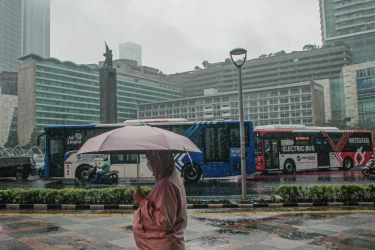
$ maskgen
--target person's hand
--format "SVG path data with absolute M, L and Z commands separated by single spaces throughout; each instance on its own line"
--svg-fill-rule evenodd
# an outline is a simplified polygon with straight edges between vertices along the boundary
M 140 204 L 145 198 L 142 192 L 141 191 L 139 186 L 134 193 L 134 201 L 136 204 Z

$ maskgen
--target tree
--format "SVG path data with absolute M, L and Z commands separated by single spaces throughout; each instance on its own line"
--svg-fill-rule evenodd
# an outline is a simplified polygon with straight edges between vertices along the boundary
M 307 44 L 309 45 L 305 45 L 303 48 L 303 50 L 309 51 L 314 50 L 316 50 L 318 48 L 316 44 L 312 45 L 314 44 Z
M 325 124 L 325 126 L 330 127 L 336 127 L 342 130 L 350 129 L 349 128 L 349 127 L 346 120 L 341 120 L 342 119 L 338 120 L 328 120 Z
M 32 148 L 34 146 L 38 146 L 38 144 L 37 139 L 39 135 L 43 133 L 43 130 L 39 129 L 40 128 L 35 127 L 32 133 L 29 141 L 27 145 L 25 145 L 25 148 L 28 149 Z M 41 146 L 43 144 L 42 142 Z
M 202 69 L 198 66 L 195 66 L 194 70 L 200 70 Z
M 267 57 L 267 54 L 263 54 L 261 55 L 257 58 L 262 59 Z
M 208 61 L 203 61 L 202 64 L 205 69 L 207 69 L 209 65 Z
M 274 53 L 270 53 L 270 55 L 269 53 L 267 57 L 273 57 L 274 55 Z
M 232 60 L 230 58 L 226 58 L 224 62 L 226 65 L 232 64 Z
M 274 52 L 274 56 L 278 56 L 286 54 L 287 53 L 283 50 L 280 51 L 275 53 Z

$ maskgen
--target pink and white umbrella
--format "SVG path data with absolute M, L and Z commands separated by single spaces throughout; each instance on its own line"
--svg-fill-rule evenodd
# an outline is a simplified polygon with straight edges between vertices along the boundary
M 78 154 L 97 153 L 108 153 L 117 154 L 115 153 L 124 154 L 143 154 L 147 151 L 159 150 L 166 151 L 172 151 L 172 153 L 187 152 L 196 152 L 201 153 L 200 149 L 188 138 L 170 131 L 154 127 L 146 126 L 127 126 L 109 131 L 90 139 L 79 149 Z

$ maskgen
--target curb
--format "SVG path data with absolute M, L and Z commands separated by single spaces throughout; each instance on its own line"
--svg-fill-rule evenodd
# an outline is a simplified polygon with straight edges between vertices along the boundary
M 58 204 L 0 204 L 0 210 L 66 210 L 134 210 L 138 209 L 138 205 L 127 205 L 123 204 L 119 205 L 113 204 L 90 205 Z M 371 202 L 364 202 L 348 203 L 335 202 L 331 203 L 322 204 L 306 203 L 265 203 L 243 204 L 187 204 L 187 209 L 214 209 L 237 208 L 249 208 L 282 207 L 309 207 L 320 206 L 318 207 L 326 206 L 324 207 L 333 206 L 375 206 L 375 203 Z

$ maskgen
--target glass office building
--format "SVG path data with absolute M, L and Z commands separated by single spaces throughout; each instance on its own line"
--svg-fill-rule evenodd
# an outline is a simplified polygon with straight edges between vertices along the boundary
M 22 55 L 22 0 L 0 0 L 0 72 L 5 71 L 11 71 L 16 72 L 18 69 L 18 63 L 17 58 Z
M 360 63 L 375 60 L 375 0 L 319 0 L 320 8 L 321 30 L 323 45 L 335 45 L 344 43 L 351 47 L 353 54 L 355 63 Z
M 368 67 L 370 68 L 361 69 L 357 70 L 357 78 L 358 100 L 358 107 L 359 119 L 361 122 L 370 121 L 375 121 L 375 67 Z
M 23 23 L 22 21 L 23 28 L 22 55 L 27 55 L 33 53 L 41 56 L 45 58 L 50 57 L 50 0 L 24 0 L 23 3 Z
M 50 125 L 100 123 L 99 71 L 92 69 L 85 65 L 78 65 L 72 62 L 67 61 L 63 62 L 54 58 L 45 59 L 39 56 L 32 54 L 19 59 L 22 61 L 18 76 L 18 95 L 19 99 L 18 112 L 18 125 L 19 141 L 20 145 L 24 145 L 29 139 L 32 132 L 35 127 L 40 128 Z M 128 119 L 135 119 L 137 116 L 137 104 L 180 98 L 182 95 L 182 87 L 174 84 L 145 78 L 141 76 L 133 76 L 120 73 L 117 77 L 117 115 L 119 123 Z

